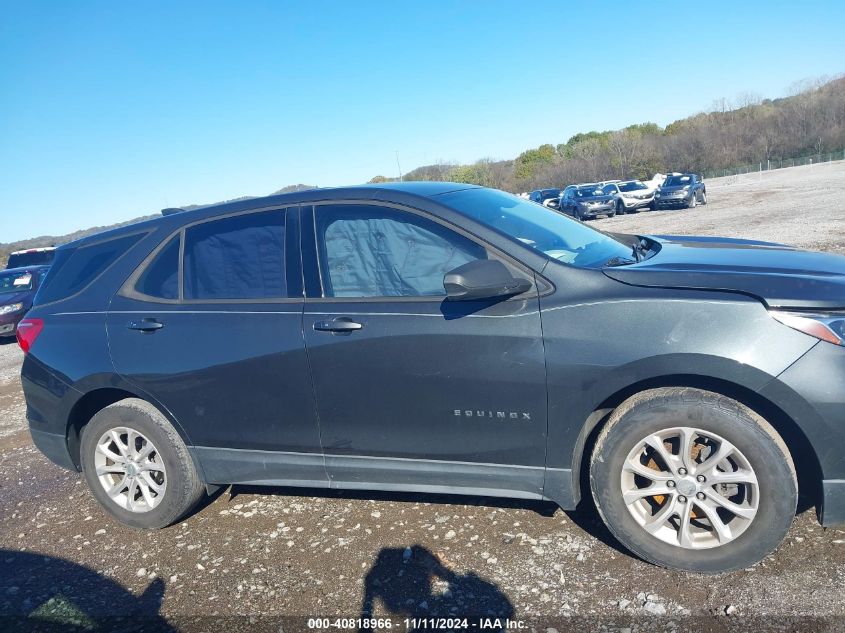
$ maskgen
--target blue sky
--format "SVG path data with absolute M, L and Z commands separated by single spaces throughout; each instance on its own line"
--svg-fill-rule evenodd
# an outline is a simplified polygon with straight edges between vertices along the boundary
M 376 175 L 397 175 L 396 151 L 404 171 L 440 160 L 469 162 L 483 157 L 507 158 L 545 142 L 565 142 L 573 133 L 650 121 L 663 125 L 745 92 L 771 97 L 784 95 L 795 80 L 845 72 L 840 2 L 701 2 L 695 3 L 458 1 L 396 2 L 213 2 L 12 2 L 3 0 L 0 31 L 0 242 L 111 223 L 174 206 L 262 194 L 299 182 L 325 186 L 361 183 Z

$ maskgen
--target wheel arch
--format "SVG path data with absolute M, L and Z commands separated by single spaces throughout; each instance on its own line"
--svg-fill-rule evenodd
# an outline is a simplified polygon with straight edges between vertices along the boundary
M 645 390 L 663 387 L 696 388 L 710 391 L 735 400 L 766 420 L 778 433 L 784 441 L 796 467 L 799 491 L 799 512 L 815 505 L 818 510 L 822 501 L 822 470 L 818 457 L 808 437 L 797 423 L 775 403 L 750 388 L 717 377 L 683 374 L 676 374 L 644 379 L 618 390 L 599 404 L 584 422 L 574 447 L 572 457 L 572 495 L 577 504 L 581 499 L 582 491 L 589 490 L 589 457 L 592 453 L 596 439 L 613 411 L 623 402 L 632 396 Z
M 165 417 L 184 441 L 190 452 L 192 446 L 184 430 L 167 409 L 153 399 L 125 384 L 122 383 L 118 386 L 101 386 L 89 389 L 77 400 L 73 404 L 68 412 L 66 424 L 66 439 L 68 452 L 77 469 L 81 468 L 80 444 L 83 429 L 98 412 L 111 405 L 126 399 L 132 398 L 142 400 L 154 407 L 159 413 Z M 202 475 L 201 469 L 197 463 L 198 469 Z

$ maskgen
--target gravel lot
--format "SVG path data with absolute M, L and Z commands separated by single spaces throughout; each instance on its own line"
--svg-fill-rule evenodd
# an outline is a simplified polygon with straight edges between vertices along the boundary
M 730 575 L 704 577 L 663 570 L 641 562 L 622 551 L 588 508 L 567 514 L 547 504 L 474 498 L 338 493 L 237 487 L 219 494 L 186 521 L 159 532 L 137 532 L 111 521 L 96 505 L 78 475 L 51 465 L 31 444 L 24 422 L 24 406 L 17 375 L 22 355 L 15 344 L 0 345 L 0 617 L 31 614 L 72 618 L 83 628 L 89 617 L 142 614 L 189 629 L 185 617 L 202 615 L 359 616 L 370 603 L 376 615 L 415 616 L 483 613 L 520 618 L 533 625 L 593 629 L 599 618 L 623 622 L 649 615 L 665 617 L 658 622 L 674 631 L 732 627 L 737 630 L 776 625 L 791 628 L 785 617 L 803 617 L 794 628 L 839 631 L 845 624 L 842 588 L 845 581 L 845 529 L 821 529 L 811 508 L 799 514 L 784 544 L 760 565 Z M 659 234 L 717 234 L 786 242 L 808 248 L 845 252 L 845 162 L 708 181 L 708 205 L 694 210 L 650 212 L 596 221 L 596 225 L 610 230 Z M 262 620 L 230 620 L 227 628 L 259 626 Z

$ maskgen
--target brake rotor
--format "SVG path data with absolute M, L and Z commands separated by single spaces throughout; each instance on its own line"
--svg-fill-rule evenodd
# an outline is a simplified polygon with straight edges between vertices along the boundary
M 691 458 L 696 462 L 704 445 L 697 442 L 693 444 Z M 649 468 L 658 472 L 662 472 L 661 468 L 660 468 L 652 456 L 645 465 Z M 656 495 L 652 497 L 658 505 L 658 508 L 662 507 L 666 499 L 665 495 Z M 694 508 L 690 516 L 691 519 L 696 519 L 700 518 Z M 668 443 L 664 442 L 664 448 L 671 453 L 673 447 Z

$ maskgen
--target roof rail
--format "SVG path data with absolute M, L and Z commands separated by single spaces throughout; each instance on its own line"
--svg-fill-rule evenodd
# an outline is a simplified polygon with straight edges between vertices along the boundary
M 181 208 L 166 208 L 161 210 L 161 215 L 163 216 L 167 216 L 172 215 L 178 213 L 184 212 L 185 210 Z

